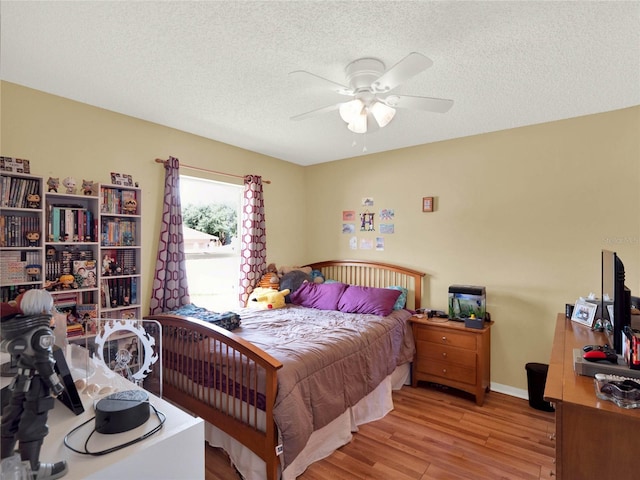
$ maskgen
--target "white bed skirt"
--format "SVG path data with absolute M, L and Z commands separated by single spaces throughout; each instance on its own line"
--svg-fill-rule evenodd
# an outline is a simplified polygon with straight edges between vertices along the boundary
M 400 389 L 404 385 L 410 383 L 410 363 L 398 367 L 392 374 L 385 378 L 377 388 L 354 406 L 323 428 L 313 433 L 303 450 L 281 475 L 281 480 L 293 480 L 303 473 L 309 465 L 332 454 L 335 450 L 351 441 L 353 432 L 357 431 L 359 426 L 382 418 L 393 409 L 392 390 Z M 246 480 L 257 480 L 266 478 L 266 469 L 265 462 L 239 442 L 211 424 L 205 422 L 205 439 L 212 446 L 224 449 L 229 456 L 234 466 Z

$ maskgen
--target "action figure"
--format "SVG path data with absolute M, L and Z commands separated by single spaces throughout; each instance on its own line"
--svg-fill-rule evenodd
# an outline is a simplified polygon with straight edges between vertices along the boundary
M 54 368 L 55 362 L 53 355 L 54 336 L 50 325 L 52 320 L 53 298 L 46 290 L 33 289 L 26 291 L 18 303 L 20 313 L 2 318 L 1 350 L 11 354 L 17 363 L 18 371 L 10 386 L 11 399 L 2 415 L 1 434 L 1 459 L 13 456 L 17 441 L 22 462 L 29 462 L 34 480 L 52 480 L 64 476 L 68 470 L 66 461 L 51 463 L 40 463 L 39 458 L 41 448 L 44 438 L 48 433 L 47 419 L 49 410 L 54 409 L 54 398 L 63 393 L 64 387 Z

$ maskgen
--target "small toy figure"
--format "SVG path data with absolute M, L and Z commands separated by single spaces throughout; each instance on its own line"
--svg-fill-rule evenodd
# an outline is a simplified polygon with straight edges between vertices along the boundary
M 41 199 L 39 194 L 33 193 L 31 193 L 27 195 L 26 199 L 28 208 L 39 208 L 40 206 L 40 201 Z
M 25 237 L 28 243 L 28 246 L 33 247 L 37 247 L 39 242 L 40 236 L 40 232 L 36 231 L 29 231 L 25 233 Z
M 70 289 L 76 281 L 74 276 L 70 274 L 62 274 L 59 279 L 59 283 L 61 284 L 63 289 Z
M 46 259 L 47 261 L 51 261 L 55 260 L 56 255 L 56 251 L 55 247 L 50 246 L 46 248 Z
M 84 180 L 83 178 L 82 185 L 83 195 L 91 195 L 93 194 L 94 182 L 89 180 Z
M 18 367 L 18 372 L 9 387 L 11 394 L 10 402 L 3 411 L 1 429 L 1 459 L 13 456 L 17 442 L 22 462 L 29 462 L 34 480 L 52 480 L 64 476 L 69 469 L 65 461 L 46 463 L 40 462 L 40 452 L 44 438 L 48 433 L 47 421 L 48 411 L 54 408 L 54 399 L 64 391 L 64 386 L 54 369 L 55 363 L 53 356 L 54 335 L 51 327 L 53 307 L 53 298 L 49 292 L 37 289 L 30 289 L 16 299 L 19 313 L 2 318 L 2 334 L 0 346 L 1 351 L 11 354 Z
M 49 192 L 53 192 L 57 193 L 58 192 L 59 182 L 59 177 L 49 177 L 47 181 L 48 191 Z
M 69 194 L 75 194 L 76 192 L 76 180 L 72 177 L 66 177 L 62 182 L 63 185 L 66 189 L 66 193 Z
M 39 281 L 41 272 L 42 266 L 38 264 L 30 264 L 25 267 L 26 274 L 27 274 L 29 278 L 29 281 Z
M 134 199 L 128 199 L 124 201 L 123 209 L 123 213 L 128 214 L 135 214 L 137 209 L 137 201 Z

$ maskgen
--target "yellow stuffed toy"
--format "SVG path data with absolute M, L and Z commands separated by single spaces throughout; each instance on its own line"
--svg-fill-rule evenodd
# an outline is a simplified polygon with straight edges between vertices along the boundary
M 285 307 L 285 296 L 290 293 L 290 289 L 286 289 L 281 291 L 275 291 L 264 293 L 253 298 L 253 302 L 257 302 L 257 306 L 252 306 L 253 308 L 264 309 L 276 309 Z

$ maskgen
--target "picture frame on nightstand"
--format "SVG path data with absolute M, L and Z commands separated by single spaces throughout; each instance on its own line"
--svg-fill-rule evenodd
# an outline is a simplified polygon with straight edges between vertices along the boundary
M 575 322 L 591 328 L 593 324 L 596 315 L 597 309 L 597 305 L 594 303 L 590 303 L 582 300 L 578 300 L 575 304 L 571 318 L 571 320 Z

